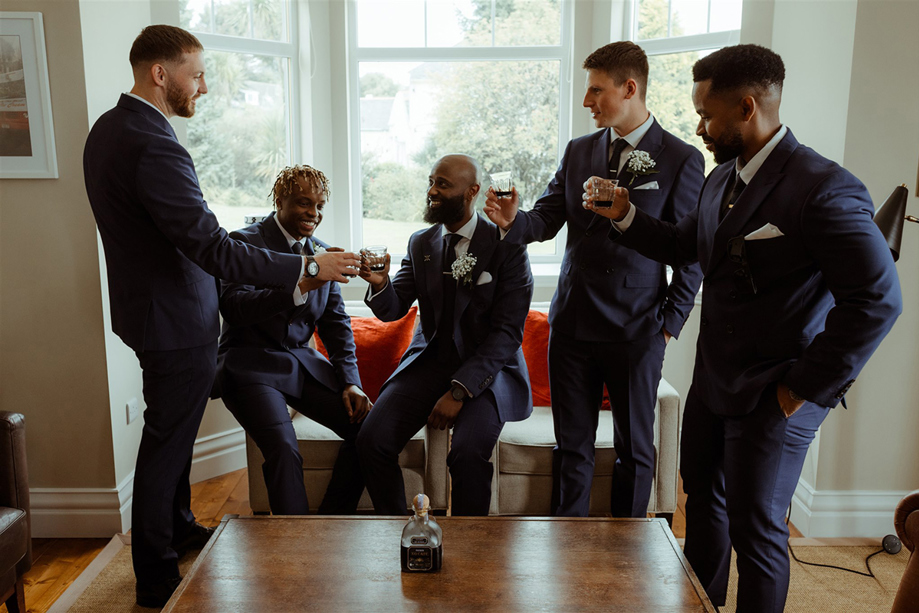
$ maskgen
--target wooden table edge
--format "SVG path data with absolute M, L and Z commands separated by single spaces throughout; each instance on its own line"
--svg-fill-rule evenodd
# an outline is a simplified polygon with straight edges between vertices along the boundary
M 717 610 L 711 602 L 705 590 L 685 556 L 666 520 L 655 518 L 660 524 L 666 535 L 670 544 L 681 563 L 687 576 L 706 610 L 712 613 L 717 613 Z
M 209 552 L 230 520 L 241 518 L 236 514 L 229 514 L 224 516 L 215 531 L 197 557 L 191 568 L 186 574 L 180 584 L 162 610 L 162 613 L 169 613 L 173 610 L 178 600 L 199 568 L 204 562 Z

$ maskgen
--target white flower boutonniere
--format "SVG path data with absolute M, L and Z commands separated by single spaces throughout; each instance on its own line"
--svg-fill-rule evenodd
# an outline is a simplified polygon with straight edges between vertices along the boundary
M 654 169 L 656 163 L 646 151 L 634 150 L 628 155 L 626 168 L 632 175 L 628 185 L 631 186 L 637 176 L 646 176 L 660 172 Z
M 326 249 L 319 244 L 319 243 L 314 240 L 311 240 L 312 245 L 315 256 L 326 252 Z
M 476 257 L 467 252 L 459 256 L 453 263 L 451 269 L 454 280 L 462 280 L 464 284 L 471 285 L 472 281 L 472 271 L 477 261 Z

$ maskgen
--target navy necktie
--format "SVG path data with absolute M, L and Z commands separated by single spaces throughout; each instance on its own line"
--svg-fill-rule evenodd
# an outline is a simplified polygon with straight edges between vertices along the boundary
M 610 159 L 609 170 L 609 179 L 618 179 L 620 162 L 622 153 L 628 144 L 629 143 L 622 138 L 618 138 L 613 144 L 612 154 Z
M 456 246 L 462 236 L 458 234 L 448 234 L 444 237 L 445 241 L 443 263 L 443 293 L 442 316 L 438 333 L 438 359 L 444 362 L 451 360 L 455 353 L 455 342 L 453 338 L 455 303 L 457 287 L 457 282 L 452 275 L 452 265 L 456 259 Z
M 302 243 L 298 242 L 295 241 L 291 246 L 291 250 L 293 254 L 297 255 L 301 255 L 303 247 Z

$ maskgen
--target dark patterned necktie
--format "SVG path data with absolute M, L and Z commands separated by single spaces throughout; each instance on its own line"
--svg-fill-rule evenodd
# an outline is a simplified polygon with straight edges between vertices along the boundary
M 734 179 L 730 191 L 726 192 L 726 196 L 723 200 L 719 216 L 719 222 L 724 219 L 727 213 L 734 205 L 746 186 L 745 182 L 740 178 L 739 174 L 735 170 Z
M 622 153 L 629 143 L 623 138 L 619 138 L 613 143 L 613 147 L 609 167 L 609 179 L 613 180 L 618 178 L 621 158 Z
M 297 255 L 301 255 L 303 247 L 302 243 L 298 242 L 295 241 L 291 246 L 291 250 L 293 254 Z
M 451 360 L 455 351 L 455 343 L 453 338 L 455 303 L 457 287 L 457 282 L 452 275 L 452 265 L 456 259 L 456 246 L 462 235 L 450 233 L 444 237 L 445 242 L 443 262 L 443 293 L 442 316 L 438 333 L 438 359 L 444 362 Z

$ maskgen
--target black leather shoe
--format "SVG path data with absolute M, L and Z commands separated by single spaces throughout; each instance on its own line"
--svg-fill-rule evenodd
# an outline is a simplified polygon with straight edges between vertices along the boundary
M 136 601 L 139 606 L 153 608 L 161 608 L 165 606 L 175 590 L 181 582 L 181 577 L 176 577 L 154 584 L 145 585 L 140 583 L 136 583 Z
M 184 538 L 173 547 L 179 558 L 190 550 L 200 549 L 204 547 L 210 538 L 215 533 L 215 528 L 208 528 L 201 524 L 196 522 L 192 528 Z

